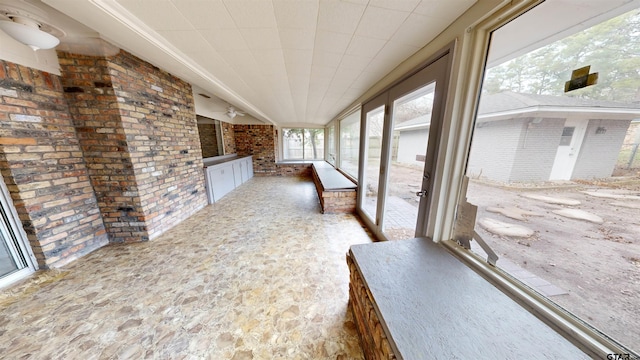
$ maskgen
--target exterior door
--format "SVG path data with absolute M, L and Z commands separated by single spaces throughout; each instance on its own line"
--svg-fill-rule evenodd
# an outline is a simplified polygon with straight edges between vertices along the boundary
M 432 187 L 431 176 L 434 170 L 437 149 L 443 115 L 449 72 L 449 55 L 448 53 L 391 88 L 386 92 L 363 105 L 361 138 L 365 140 L 361 145 L 358 210 L 378 238 L 389 240 L 398 240 L 420 236 L 429 236 L 427 219 L 431 205 L 430 191 Z
M 9 247 L 9 243 L 3 233 L 0 243 L 0 277 L 3 277 L 19 269 L 18 265 L 16 263 L 15 257 L 13 253 Z
M 555 159 L 551 171 L 549 180 L 570 180 L 576 163 L 577 159 L 586 131 L 588 120 L 567 119 L 565 122 Z
M 35 271 L 37 264 L 28 244 L 25 233 L 21 226 L 4 182 L 0 176 L 0 288 L 7 285 L 28 275 Z
M 389 160 L 387 181 L 382 231 L 389 240 L 397 240 L 415 237 L 420 207 L 426 207 L 426 201 L 422 201 L 429 193 L 429 184 L 430 166 L 426 166 L 431 125 L 434 95 L 436 86 L 435 82 L 428 83 L 404 95 L 399 92 L 394 93 L 392 105 L 392 126 L 391 155 Z
M 380 178 L 384 174 L 383 161 L 383 147 L 384 131 L 387 114 L 387 94 L 382 95 L 364 105 L 361 115 L 361 137 L 360 152 L 358 206 L 362 214 L 371 225 L 378 227 L 380 223 L 379 200 L 382 192 Z

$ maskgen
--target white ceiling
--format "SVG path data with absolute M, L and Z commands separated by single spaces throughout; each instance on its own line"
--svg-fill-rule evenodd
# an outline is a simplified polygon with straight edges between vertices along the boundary
M 89 0 L 0 0 L 0 4 L 17 4 L 24 8 L 41 7 L 49 23 L 66 32 L 59 49 L 91 54 L 102 53 L 113 54 L 117 49 L 100 39 L 104 39 L 191 83 L 193 87 L 198 114 L 232 122 L 271 123 L 282 126 L 323 126 L 353 102 L 381 78 L 430 41 L 477 0 Z M 535 19 L 550 19 L 544 26 L 519 19 L 508 24 L 503 36 L 492 39 L 491 63 L 496 64 L 602 20 L 639 6 L 640 0 L 555 0 L 533 9 L 541 12 Z M 228 104 L 246 112 L 247 116 L 230 119 L 223 116 Z M 212 98 L 199 97 L 199 92 Z M 561 14 L 572 13 L 570 18 Z
M 42 0 L 47 4 L 97 31 L 104 38 L 163 69 L 174 74 L 195 85 L 208 95 L 215 95 L 260 120 L 280 125 L 324 125 L 405 59 L 429 42 L 477 0 L 188 0 Z

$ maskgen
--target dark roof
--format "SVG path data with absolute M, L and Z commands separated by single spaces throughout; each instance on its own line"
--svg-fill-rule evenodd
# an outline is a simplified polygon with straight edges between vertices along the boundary
M 431 117 L 431 113 L 428 113 L 430 114 L 420 116 L 416 118 L 408 120 L 398 124 L 396 124 L 394 130 L 401 130 L 408 127 L 412 128 L 421 127 L 419 126 L 425 127 L 429 125 L 430 123 Z
M 640 115 L 640 103 L 625 103 L 599 100 L 595 100 L 565 96 L 541 95 L 518 93 L 508 91 L 492 94 L 482 94 L 478 114 L 485 115 L 509 111 L 524 110 L 528 108 L 553 108 L 582 109 L 586 111 L 597 109 L 610 109 L 633 110 Z M 421 116 L 396 125 L 394 130 L 410 130 L 428 126 L 430 122 L 431 114 L 427 116 Z
M 501 93 L 489 94 L 482 94 L 480 101 L 479 112 L 480 115 L 506 111 L 510 111 L 535 107 L 555 107 L 578 108 L 607 108 L 630 109 L 636 109 L 640 110 L 640 103 L 623 103 L 610 101 L 596 100 L 564 96 L 542 95 L 528 94 L 506 91 Z

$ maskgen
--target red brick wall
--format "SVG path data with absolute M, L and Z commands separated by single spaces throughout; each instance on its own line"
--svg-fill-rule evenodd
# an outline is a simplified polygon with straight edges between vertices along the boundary
M 221 126 L 223 142 L 224 150 L 225 155 L 236 153 L 236 146 L 234 130 L 234 125 L 227 122 L 221 121 Z
M 299 163 L 283 163 L 279 164 L 276 164 L 276 176 L 290 176 L 307 177 L 312 178 L 312 168 L 311 164 L 307 163 L 297 164 Z
M 118 98 L 120 112 L 135 175 L 135 184 L 138 188 L 150 239 L 154 238 L 207 205 L 201 149 L 198 134 L 195 107 L 190 84 L 126 52 L 122 51 L 108 63 L 114 90 Z
M 236 151 L 239 156 L 253 155 L 253 160 L 254 174 L 257 176 L 274 175 L 278 175 L 278 171 L 276 167 L 276 145 L 275 128 L 271 125 L 234 125 L 234 130 L 236 147 Z
M 393 360 L 397 358 L 392 349 L 382 325 L 373 306 L 373 298 L 366 286 L 364 281 L 359 271 L 350 254 L 347 254 L 346 260 L 350 271 L 349 294 L 349 306 L 354 316 L 357 331 L 360 339 L 360 343 L 366 359 L 377 360 Z
M 111 81 L 107 60 L 103 58 L 60 53 L 58 54 L 65 94 L 78 135 L 98 202 L 109 237 L 112 242 L 137 241 L 148 238 L 148 228 L 144 221 L 143 209 L 139 199 L 138 189 L 135 185 L 135 175 L 121 118 L 118 100 Z
M 33 251 L 41 267 L 46 268 L 60 266 L 107 243 L 108 241 L 80 146 L 64 95 L 60 77 L 44 72 L 0 60 L 0 168 Z
M 102 214 L 111 240 L 117 242 L 144 241 L 155 237 L 206 205 L 201 150 L 191 89 L 189 84 L 157 68 L 126 52 L 122 52 L 108 59 L 59 53 L 66 93 L 81 134 L 81 139 L 92 174 L 91 178 L 100 201 Z

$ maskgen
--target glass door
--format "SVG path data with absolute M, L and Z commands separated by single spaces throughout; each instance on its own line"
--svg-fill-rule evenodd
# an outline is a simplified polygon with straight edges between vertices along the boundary
M 393 101 L 391 151 L 388 180 L 382 228 L 383 232 L 389 240 L 397 240 L 415 237 L 420 201 L 427 195 L 428 189 L 423 183 L 424 175 L 428 176 L 425 165 L 431 127 L 431 120 L 436 83 L 432 82 L 409 93 Z
M 28 247 L 26 237 L 19 221 L 16 213 L 12 206 L 11 199 L 1 176 L 0 179 L 0 287 L 7 285 L 33 272 L 36 268 L 35 258 Z
M 1 278 L 19 269 L 15 262 L 13 254 L 10 251 L 6 240 L 3 235 L 0 240 L 0 278 Z
M 361 138 L 365 140 L 361 146 L 359 202 L 359 210 L 366 222 L 378 238 L 389 240 L 397 240 L 430 235 L 427 218 L 433 200 L 430 195 L 432 184 L 430 180 L 435 169 L 435 162 L 439 135 L 442 121 L 449 67 L 449 55 L 446 53 L 429 65 L 418 71 L 384 93 L 363 105 Z
M 359 206 L 363 214 L 366 218 L 374 227 L 378 227 L 380 221 L 378 208 L 379 204 L 378 200 L 381 193 L 380 181 L 380 177 L 383 172 L 382 162 L 385 117 L 387 96 L 386 94 L 371 101 L 363 107 L 361 118 L 363 126 L 361 126 L 361 139 L 364 140 L 361 145 L 360 179 Z

